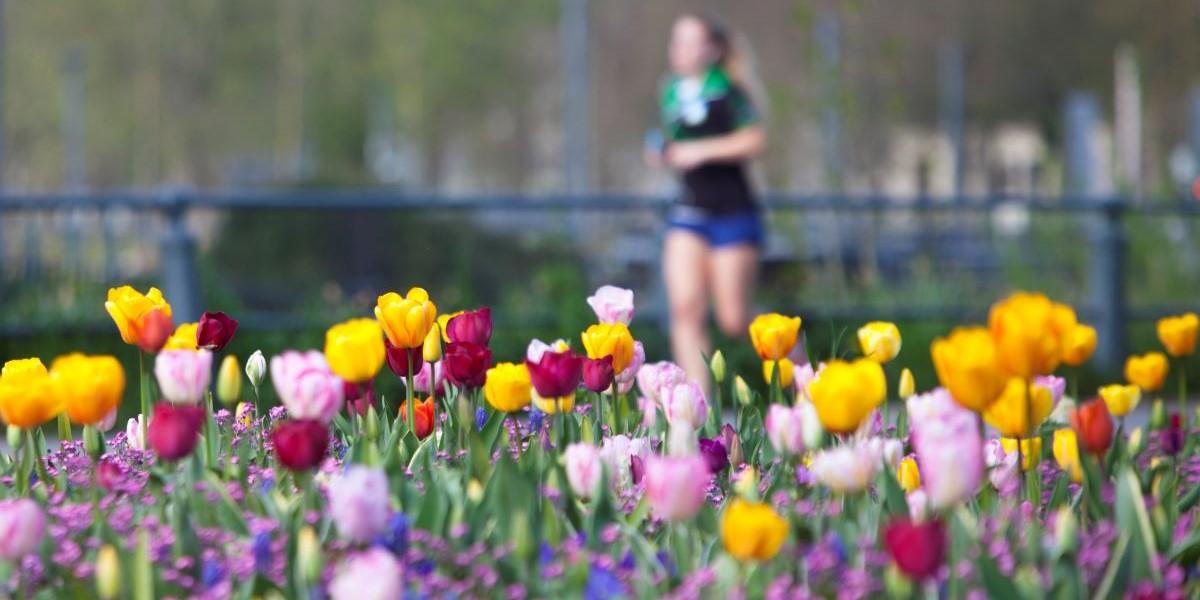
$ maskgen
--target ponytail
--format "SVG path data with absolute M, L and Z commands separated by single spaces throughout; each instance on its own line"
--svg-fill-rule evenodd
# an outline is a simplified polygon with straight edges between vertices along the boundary
M 759 114 L 765 117 L 768 112 L 768 107 L 766 91 L 758 72 L 754 52 L 745 36 L 726 27 L 722 21 L 711 15 L 693 15 L 703 23 L 708 31 L 710 40 L 718 50 L 719 55 L 716 62 L 731 80 L 747 95 Z

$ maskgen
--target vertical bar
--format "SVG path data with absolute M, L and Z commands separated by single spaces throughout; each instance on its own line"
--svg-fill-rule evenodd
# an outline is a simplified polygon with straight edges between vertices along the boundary
M 65 51 L 62 66 L 62 130 L 64 173 L 64 189 L 70 192 L 79 192 L 84 189 L 86 180 L 85 129 L 85 107 L 84 56 L 81 49 L 74 47 Z M 74 276 L 82 271 L 80 214 L 79 209 L 69 209 L 61 218 L 65 219 L 65 234 L 67 247 L 66 272 Z
M 1189 117 L 1190 144 L 1193 155 L 1200 162 L 1200 85 L 1196 85 L 1192 87 L 1189 96 Z
M 828 12 L 821 15 L 816 22 L 816 37 L 819 56 L 819 70 L 822 89 L 822 113 L 821 122 L 823 151 L 827 177 L 827 188 L 840 191 L 843 181 L 843 171 L 841 141 L 841 121 L 840 106 L 841 102 L 840 69 L 841 57 L 840 36 L 840 23 L 836 14 Z
M 1095 96 L 1087 92 L 1072 92 L 1068 97 L 1064 118 L 1065 122 L 1065 131 L 1066 193 L 1080 196 L 1096 196 L 1100 189 L 1100 177 L 1097 152 L 1092 140 L 1094 131 L 1099 118 L 1099 105 Z
M 587 192 L 591 186 L 589 147 L 589 91 L 588 0 L 562 0 L 560 26 L 564 74 L 564 134 L 566 188 L 572 195 Z
M 951 145 L 953 165 L 953 193 L 957 201 L 961 201 L 964 194 L 965 153 L 964 130 L 965 109 L 964 62 L 964 53 L 962 45 L 958 40 L 948 40 L 942 44 L 939 50 L 938 70 L 939 92 L 939 119 L 941 128 Z
M 0 196 L 5 192 L 5 142 L 5 104 L 4 100 L 5 96 L 5 75 L 4 64 L 7 56 L 5 40 L 6 25 L 5 16 L 5 0 L 0 0 Z M 7 262 L 4 232 L 7 214 L 0 210 L 0 279 L 2 279 L 5 272 L 5 266 Z
M 1141 193 L 1141 178 L 1142 106 L 1139 69 L 1134 49 L 1129 44 L 1123 44 L 1118 47 L 1115 55 L 1114 78 L 1115 147 L 1117 162 L 1117 168 L 1121 189 L 1128 191 L 1139 197 Z
M 196 260 L 195 243 L 186 227 L 187 198 L 177 191 L 169 191 L 162 197 L 162 212 L 166 219 L 166 229 L 160 238 L 160 245 L 162 253 L 161 278 L 164 294 L 172 306 L 172 311 L 176 322 L 189 322 L 199 319 L 199 281 Z

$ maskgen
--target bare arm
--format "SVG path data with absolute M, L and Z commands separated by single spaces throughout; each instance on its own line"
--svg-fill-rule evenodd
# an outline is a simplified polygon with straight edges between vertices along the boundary
M 667 164 L 678 169 L 690 169 L 705 163 L 724 162 L 739 162 L 753 158 L 762 153 L 766 146 L 766 132 L 761 125 L 751 125 L 723 135 L 703 139 L 677 142 L 672 143 L 667 150 Z

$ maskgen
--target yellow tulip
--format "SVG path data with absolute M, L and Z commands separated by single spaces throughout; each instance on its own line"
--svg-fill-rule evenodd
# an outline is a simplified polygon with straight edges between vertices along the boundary
M 1064 336 L 1062 362 L 1072 366 L 1079 366 L 1086 362 L 1092 355 L 1097 345 L 1097 332 L 1093 327 L 1083 324 L 1077 324 Z
M 1066 338 L 1074 329 L 1077 324 L 1075 313 L 1069 306 L 1053 302 L 1043 294 L 1018 292 L 993 305 L 989 314 L 989 330 L 996 344 L 997 358 L 1002 368 L 1010 375 L 1027 379 L 1037 375 L 1049 374 L 1057 368 L 1063 357 Z
M 371 319 L 359 318 L 340 323 L 327 330 L 324 354 L 331 370 L 344 380 L 354 383 L 361 383 L 373 379 L 385 362 L 386 352 L 379 323 Z
M 0 415 L 8 425 L 24 429 L 34 428 L 52 419 L 61 412 L 62 406 L 54 389 L 54 385 L 49 373 L 39 358 L 28 358 L 7 361 L 0 372 Z
M 846 434 L 855 431 L 869 414 L 885 400 L 887 386 L 884 371 L 879 363 L 866 359 L 860 359 L 853 362 L 835 360 L 828 362 L 809 386 L 809 395 L 825 430 L 835 433 Z
M 779 384 L 782 389 L 786 389 L 792 386 L 794 378 L 794 364 L 790 359 L 784 358 L 777 361 L 763 361 L 763 374 L 765 382 L 770 385 L 777 364 L 779 372 Z
M 998 364 L 996 345 L 988 331 L 980 327 L 956 328 L 948 337 L 935 339 L 931 347 L 932 360 L 939 380 L 958 404 L 976 412 L 982 412 L 1002 393 L 1008 379 Z
M 1138 405 L 1141 395 L 1141 389 L 1135 385 L 1110 384 L 1099 388 L 1098 392 L 1112 415 L 1120 417 L 1126 415 Z
M 1021 471 L 1027 471 L 1035 467 L 1040 461 L 1040 457 L 1042 446 L 1042 439 L 1039 437 L 1020 439 L 1021 457 Z M 1010 454 L 1017 451 L 1017 438 L 1001 437 L 1001 443 L 1006 453 Z
M 1082 469 L 1075 430 L 1068 428 L 1055 430 L 1053 439 L 1052 452 L 1060 468 L 1069 475 L 1072 481 L 1077 483 L 1082 481 Z
M 197 338 L 198 323 L 192 323 L 185 323 L 178 325 L 175 331 L 167 340 L 163 347 L 164 350 L 198 350 Z
M 523 409 L 531 402 L 531 383 L 529 371 L 525 364 L 517 364 L 505 362 L 496 365 L 488 370 L 483 390 L 486 401 L 496 410 L 502 412 L 515 412 Z
M 375 314 L 389 341 L 395 346 L 401 348 L 415 348 L 422 347 L 426 336 L 434 325 L 437 317 L 436 305 L 429 299 L 429 295 L 423 288 L 415 287 L 409 290 L 406 296 L 402 296 L 395 292 L 388 292 L 378 297 Z
M 160 290 L 152 286 L 144 295 L 127 285 L 117 288 L 112 288 L 108 290 L 105 308 L 117 326 L 124 342 L 133 345 L 145 345 L 144 334 L 150 333 L 143 329 L 153 321 L 148 317 L 154 312 L 169 320 L 172 314 L 170 305 L 166 302 Z
M 229 354 L 224 357 L 218 371 L 216 389 L 216 395 L 220 402 L 229 405 L 234 404 L 240 400 L 242 385 L 242 374 L 239 362 L 236 356 Z
M 727 552 L 736 559 L 743 561 L 751 560 L 764 561 L 769 560 L 777 554 L 788 534 L 788 522 L 780 516 L 767 504 L 747 501 L 736 497 L 729 504 L 722 519 L 721 530 L 722 541 Z
M 1182 315 L 1163 318 L 1157 322 L 1157 333 L 1160 341 L 1171 356 L 1179 357 L 1193 354 L 1196 346 L 1198 329 L 1200 329 L 1200 319 L 1195 313 L 1189 312 Z
M 619 374 L 631 363 L 634 353 L 634 340 L 627 326 L 619 322 L 614 323 L 603 323 L 591 325 L 582 335 L 582 341 L 588 357 L 592 359 L 598 359 L 611 355 L 614 373 Z
M 549 414 L 556 414 L 561 407 L 563 412 L 569 412 L 574 409 L 575 401 L 575 396 L 573 393 L 566 396 L 555 398 L 544 398 L 537 394 L 536 389 L 531 389 L 531 398 L 533 403 L 542 413 Z
M 920 477 L 919 468 L 916 461 L 913 457 L 906 457 L 901 462 L 897 471 L 897 478 L 902 489 L 907 493 L 912 492 L 920 487 Z
M 787 356 L 795 346 L 801 325 L 801 319 L 797 317 L 786 317 L 777 313 L 761 314 L 753 320 L 749 327 L 749 332 L 753 346 L 762 360 L 779 360 Z
M 98 550 L 95 565 L 95 577 L 97 593 L 104 600 L 111 600 L 120 596 L 122 585 L 122 575 L 120 565 L 119 554 L 113 545 L 107 544 Z
M 442 335 L 440 326 L 435 326 L 430 329 L 423 342 L 422 351 L 422 356 L 425 362 L 432 363 L 439 361 L 442 355 Z
M 912 372 L 908 368 L 904 368 L 901 373 L 898 386 L 898 391 L 900 398 L 905 399 L 915 395 L 915 379 Z
M 1001 396 L 983 412 L 983 419 L 1004 437 L 1013 438 L 1022 438 L 1031 436 L 1050 413 L 1053 407 L 1053 396 L 1050 390 L 1042 386 L 1028 383 L 1022 379 L 1014 377 L 1009 380 Z
M 1156 391 L 1162 387 L 1169 369 L 1167 357 L 1162 353 L 1156 351 L 1138 356 L 1131 356 L 1127 359 L 1124 370 L 1126 379 L 1131 383 L 1148 392 Z
M 899 330 L 895 324 L 890 322 L 875 321 L 870 322 L 858 329 L 857 335 L 863 357 L 873 360 L 882 364 L 893 360 L 900 351 L 902 340 Z
M 121 400 L 126 382 L 123 367 L 114 356 L 89 356 L 78 353 L 73 353 L 55 358 L 49 371 L 57 404 L 63 408 L 72 422 L 82 425 L 94 425 L 100 422 L 117 407 Z

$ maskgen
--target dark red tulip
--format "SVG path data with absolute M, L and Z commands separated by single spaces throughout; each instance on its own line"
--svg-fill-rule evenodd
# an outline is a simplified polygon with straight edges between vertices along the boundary
M 600 393 L 610 389 L 615 375 L 612 363 L 612 356 L 608 355 L 598 359 L 584 359 L 582 371 L 582 376 L 585 387 L 591 391 Z
M 446 346 L 442 361 L 446 378 L 453 384 L 462 388 L 478 388 L 483 386 L 486 379 L 487 370 L 491 367 L 491 351 L 485 346 L 470 342 L 451 342 Z
M 238 322 L 223 312 L 204 312 L 199 321 L 197 329 L 197 348 L 204 349 L 216 352 L 222 350 L 232 339 L 237 329 Z
M 556 398 L 565 396 L 575 393 L 582 378 L 583 359 L 567 350 L 562 352 L 545 351 L 538 362 L 534 363 L 527 358 L 526 363 L 529 370 L 532 384 L 540 397 L 547 398 Z
M 471 343 L 485 346 L 489 344 L 493 329 L 490 307 L 484 307 L 473 311 L 465 311 L 449 320 L 446 326 L 446 337 L 452 343 Z
M 399 378 L 406 379 L 410 374 L 415 377 L 421 370 L 423 365 L 423 347 L 408 348 L 395 347 L 385 336 L 386 361 L 389 367 Z M 409 370 L 411 365 L 411 374 Z
M 943 563 L 946 549 L 946 534 L 944 525 L 941 521 L 934 519 L 919 523 L 914 523 L 907 517 L 896 517 L 888 524 L 884 532 L 885 544 L 896 565 L 906 576 L 918 582 L 933 576 Z
M 413 429 L 414 433 L 418 439 L 424 439 L 430 435 L 433 431 L 435 422 L 435 404 L 432 397 L 429 397 L 424 400 L 415 399 L 414 408 L 414 417 L 415 425 Z M 399 413 L 402 422 L 407 422 L 407 401 L 401 403 Z
M 280 423 L 272 432 L 271 437 L 279 462 L 288 469 L 294 471 L 306 471 L 314 468 L 320 464 L 327 454 L 329 443 L 329 431 L 325 425 L 315 420 L 293 420 Z
M 730 464 L 725 446 L 720 439 L 716 439 L 700 438 L 698 443 L 699 447 L 699 451 L 706 463 L 711 474 L 716 474 L 728 468 Z
M 366 415 L 368 408 L 374 403 L 373 381 L 368 381 L 361 384 L 345 381 L 343 383 L 344 396 L 347 409 L 351 414 Z
M 187 456 L 192 452 L 198 440 L 198 435 L 204 420 L 204 409 L 198 406 L 188 405 L 175 405 L 165 402 L 159 402 L 154 408 L 147 432 L 148 444 L 159 458 L 168 461 L 174 461 Z
M 149 353 L 156 353 L 161 350 L 174 330 L 174 324 L 172 318 L 161 309 L 153 309 L 146 313 L 142 318 L 140 325 L 137 344 L 142 351 Z
M 644 462 L 638 455 L 631 455 L 630 460 L 630 469 L 631 479 L 634 485 L 636 485 L 640 483 L 644 475 Z
M 96 467 L 95 473 L 97 482 L 104 491 L 111 492 L 115 490 L 124 478 L 124 472 L 121 466 L 114 461 L 105 458 L 100 460 Z
M 1173 456 L 1177 454 L 1182 450 L 1185 439 L 1181 417 L 1179 413 L 1172 413 L 1169 418 L 1169 423 L 1167 427 L 1160 431 L 1160 442 L 1162 453 Z
M 1069 416 L 1072 427 L 1076 432 L 1080 447 L 1089 453 L 1098 456 L 1104 454 L 1111 444 L 1113 435 L 1113 420 L 1105 402 L 1100 399 L 1093 399 L 1081 404 L 1071 412 Z

